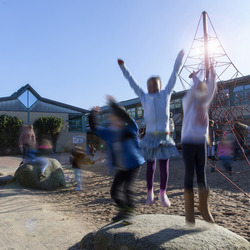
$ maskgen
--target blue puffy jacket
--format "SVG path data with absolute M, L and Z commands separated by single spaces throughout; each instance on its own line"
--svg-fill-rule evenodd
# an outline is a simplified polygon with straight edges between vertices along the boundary
M 111 159 L 110 163 L 112 167 L 122 168 L 122 170 L 129 170 L 137 168 L 145 162 L 144 158 L 140 155 L 140 142 L 138 136 L 138 127 L 135 121 L 129 116 L 127 112 L 123 109 L 116 103 L 113 102 L 110 104 L 112 113 L 117 116 L 125 122 L 125 126 L 121 129 L 115 130 L 110 127 L 106 128 L 98 125 L 97 118 L 97 113 L 93 109 L 89 117 L 89 123 L 91 128 L 95 133 L 100 138 L 105 141 L 110 151 Z

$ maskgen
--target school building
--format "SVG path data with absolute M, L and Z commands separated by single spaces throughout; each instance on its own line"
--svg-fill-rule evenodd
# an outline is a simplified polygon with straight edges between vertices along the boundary
M 226 120 L 223 112 L 227 112 L 226 117 L 230 112 L 231 114 L 230 120 L 240 119 L 244 124 L 250 125 L 250 74 L 249 76 L 237 78 L 233 80 L 223 81 L 218 83 L 218 94 L 214 100 L 210 112 L 211 118 L 218 122 L 222 126 L 223 123 L 226 124 Z M 179 92 L 174 92 L 171 97 L 170 110 L 173 114 L 173 118 L 175 123 L 175 127 L 174 138 L 177 144 L 180 144 L 181 137 L 182 119 L 183 116 L 182 111 L 182 99 L 187 91 L 181 91 Z M 130 115 L 134 118 L 138 125 L 141 130 L 145 127 L 143 115 L 143 110 L 139 98 L 129 100 L 120 102 L 118 103 L 125 108 Z M 100 139 L 96 137 L 87 124 L 87 143 L 92 144 L 98 147 L 104 143 Z M 106 126 L 109 120 L 109 108 L 105 106 L 101 108 L 100 121 L 101 125 Z M 223 129 L 222 127 L 219 129 Z M 221 105 L 223 108 L 222 110 Z
M 75 143 L 81 146 L 86 147 L 86 115 L 90 111 L 83 109 L 52 100 L 41 97 L 29 84 L 27 84 L 14 93 L 8 97 L 4 97 L 0 98 L 0 115 L 16 116 L 22 120 L 24 124 L 34 124 L 35 121 L 41 117 L 47 117 L 52 116 L 61 117 L 63 121 L 63 126 L 57 142 L 57 152 L 67 151 L 71 149 Z

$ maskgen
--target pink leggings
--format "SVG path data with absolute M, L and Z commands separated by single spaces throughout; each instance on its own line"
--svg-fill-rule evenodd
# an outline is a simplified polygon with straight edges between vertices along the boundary
M 166 190 L 167 188 L 168 179 L 169 173 L 169 159 L 165 159 L 167 160 L 159 160 L 160 176 L 160 189 L 162 190 Z M 153 188 L 154 179 L 154 175 L 156 168 L 156 160 L 152 161 L 147 161 L 147 169 L 146 173 L 147 187 L 148 190 L 152 190 Z

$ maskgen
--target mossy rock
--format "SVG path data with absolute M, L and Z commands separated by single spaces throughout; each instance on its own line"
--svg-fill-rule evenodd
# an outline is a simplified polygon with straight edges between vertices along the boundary
M 49 163 L 49 164 L 44 173 L 44 176 L 40 176 L 41 171 L 41 167 L 39 163 L 37 162 L 31 162 L 24 164 L 19 167 L 15 173 L 15 177 L 19 183 L 21 185 L 25 187 L 41 189 L 48 190 L 52 190 L 61 187 L 65 187 L 66 183 L 64 175 L 61 164 L 56 160 L 50 158 L 46 158 Z

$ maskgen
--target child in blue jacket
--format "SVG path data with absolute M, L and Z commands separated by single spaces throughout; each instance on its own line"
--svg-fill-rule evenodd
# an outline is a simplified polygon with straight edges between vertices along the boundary
M 107 98 L 111 110 L 110 119 L 110 126 L 106 128 L 98 125 L 98 120 L 97 116 L 100 109 L 99 107 L 94 107 L 89 117 L 89 125 L 96 135 L 105 141 L 109 149 L 111 157 L 111 167 L 116 167 L 116 172 L 111 189 L 111 196 L 118 208 L 119 212 L 111 221 L 115 222 L 123 220 L 124 224 L 132 224 L 132 217 L 135 206 L 133 196 L 133 187 L 140 170 L 140 166 L 145 162 L 143 157 L 139 153 L 138 126 L 125 110 L 125 109 L 117 104 L 112 97 L 108 96 Z

